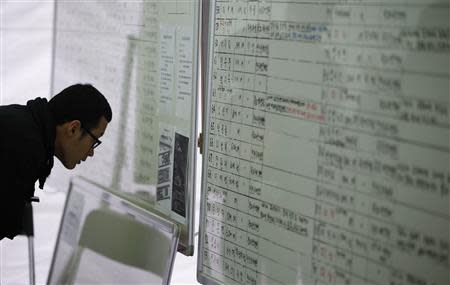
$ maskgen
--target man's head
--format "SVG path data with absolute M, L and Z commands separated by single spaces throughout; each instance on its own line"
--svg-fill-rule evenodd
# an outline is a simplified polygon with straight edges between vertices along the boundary
M 88 157 L 94 155 L 94 149 L 99 143 L 99 139 L 104 133 L 108 124 L 112 118 L 112 113 L 111 108 L 105 97 L 95 88 L 91 85 L 76 84 L 68 87 L 53 97 L 49 102 L 49 107 L 56 125 L 55 155 L 67 169 L 72 169 L 79 163 Z

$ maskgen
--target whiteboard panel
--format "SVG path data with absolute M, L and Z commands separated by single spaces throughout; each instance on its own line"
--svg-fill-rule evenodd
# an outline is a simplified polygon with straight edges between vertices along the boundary
M 193 254 L 193 213 L 195 165 L 197 88 L 198 14 L 199 4 L 195 1 L 119 1 L 57 1 L 55 11 L 55 35 L 52 89 L 54 94 L 74 83 L 91 83 L 106 96 L 113 110 L 113 119 L 103 138 L 104 144 L 96 150 L 94 158 L 79 166 L 71 175 L 81 175 L 111 189 L 143 206 L 158 210 L 161 214 L 178 222 L 181 227 L 180 244 L 183 252 L 189 255 Z M 67 189 L 69 175 L 59 162 L 52 173 L 50 182 L 59 189 Z
M 449 206 L 450 162 L 449 72 L 450 54 L 449 1 L 250 1 L 237 1 L 215 1 L 211 4 L 208 91 L 206 106 L 205 137 L 199 242 L 198 281 L 208 284 L 449 284 L 450 211 Z

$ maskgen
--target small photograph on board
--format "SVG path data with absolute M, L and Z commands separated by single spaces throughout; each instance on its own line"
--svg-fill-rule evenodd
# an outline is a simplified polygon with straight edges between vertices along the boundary
M 174 152 L 173 180 L 172 191 L 172 211 L 182 216 L 182 217 L 186 217 L 186 186 L 187 162 L 188 154 L 189 138 L 178 133 L 175 133 Z
M 167 185 L 163 186 L 157 187 L 156 193 L 157 195 L 156 200 L 157 198 L 157 201 L 165 200 L 170 198 L 169 191 L 169 185 Z
M 164 167 L 170 164 L 170 156 L 171 152 L 169 149 L 168 151 L 162 152 L 159 153 L 158 166 L 159 167 Z
M 160 184 L 164 183 L 169 182 L 170 178 L 170 169 L 168 166 L 167 168 L 159 169 L 158 172 L 158 184 Z

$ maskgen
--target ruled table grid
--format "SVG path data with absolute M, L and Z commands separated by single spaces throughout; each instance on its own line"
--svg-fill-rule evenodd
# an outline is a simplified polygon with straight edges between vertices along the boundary
M 449 284 L 449 242 L 450 216 L 449 206 L 450 162 L 449 71 L 450 36 L 448 2 L 394 1 L 215 1 L 212 46 L 211 90 L 208 111 L 206 182 L 202 197 L 205 201 L 203 222 L 202 270 L 205 275 L 223 284 Z

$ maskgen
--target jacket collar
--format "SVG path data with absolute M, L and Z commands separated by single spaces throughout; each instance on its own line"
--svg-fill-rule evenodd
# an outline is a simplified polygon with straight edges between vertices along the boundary
M 43 98 L 37 98 L 27 102 L 27 106 L 31 112 L 34 119 L 39 128 L 42 135 L 45 151 L 45 165 L 43 169 L 39 174 L 39 188 L 43 189 L 44 184 L 46 179 L 49 175 L 53 166 L 54 162 L 54 146 L 56 135 L 56 125 L 54 121 L 50 111 L 48 107 L 48 103 L 47 99 Z

